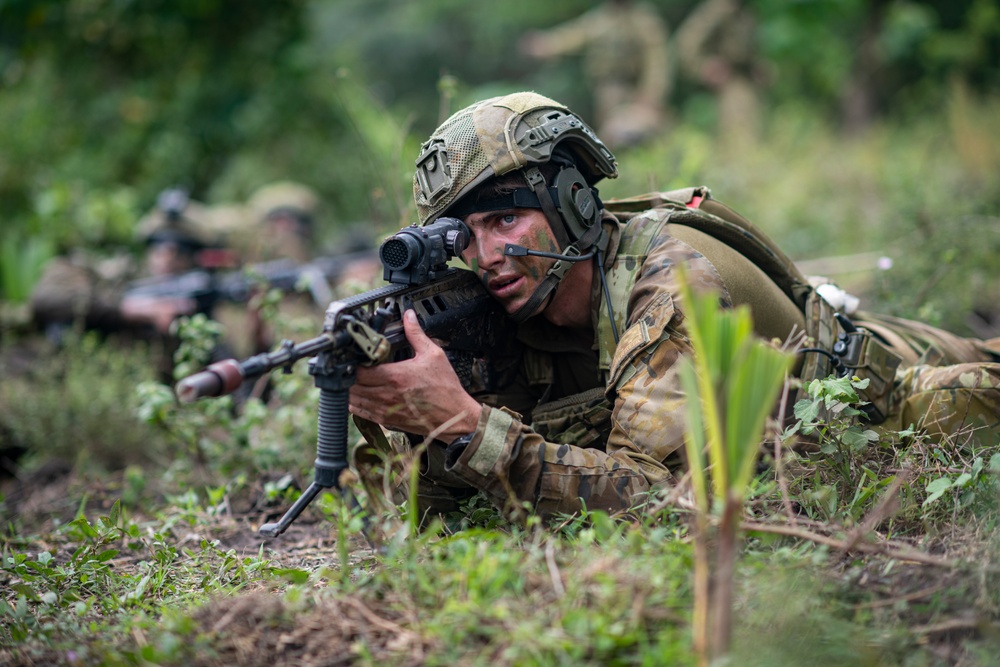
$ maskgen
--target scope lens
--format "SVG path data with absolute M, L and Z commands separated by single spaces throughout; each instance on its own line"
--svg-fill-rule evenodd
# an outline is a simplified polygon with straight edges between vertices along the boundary
M 411 246 L 412 240 L 406 237 L 397 235 L 389 238 L 382 245 L 380 249 L 380 258 L 384 266 L 394 270 L 400 270 L 409 267 L 414 260 Z

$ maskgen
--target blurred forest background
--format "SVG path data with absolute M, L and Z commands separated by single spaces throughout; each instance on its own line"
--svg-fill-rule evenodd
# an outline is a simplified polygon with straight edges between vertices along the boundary
M 384 234 L 412 221 L 410 173 L 419 144 L 446 114 L 484 96 L 528 88 L 555 97 L 589 119 L 592 109 L 580 57 L 533 61 L 516 48 L 524 32 L 553 26 L 594 6 L 592 1 L 476 3 L 453 0 L 0 0 L 0 302 L 23 303 L 47 258 L 79 244 L 106 252 L 133 246 L 133 224 L 166 186 L 183 185 L 198 199 L 213 203 L 241 200 L 257 186 L 276 179 L 297 179 L 320 191 L 326 207 L 324 237 L 331 240 L 344 225 L 363 221 Z M 892 256 L 894 267 L 865 283 L 876 306 L 980 334 L 993 330 L 999 286 L 994 265 L 1000 244 L 995 215 L 1000 203 L 1000 6 L 993 0 L 745 0 L 757 17 L 755 45 L 766 64 L 764 133 L 752 150 L 726 151 L 715 142 L 713 97 L 703 86 L 678 72 L 668 101 L 673 121 L 660 137 L 618 154 L 623 177 L 600 188 L 605 198 L 701 183 L 773 235 L 795 260 L 858 253 Z M 694 0 L 653 0 L 670 29 L 675 29 L 698 3 Z

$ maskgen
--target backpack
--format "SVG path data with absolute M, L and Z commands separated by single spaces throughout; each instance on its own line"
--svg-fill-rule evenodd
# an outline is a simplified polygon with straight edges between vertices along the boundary
M 693 187 L 674 191 L 656 192 L 603 202 L 607 211 L 627 221 L 618 253 L 624 261 L 616 261 L 610 270 L 608 284 L 613 288 L 614 322 L 617 331 L 623 331 L 628 315 L 624 307 L 652 244 L 666 223 L 672 225 L 670 233 L 713 260 L 713 254 L 735 251 L 747 259 L 769 279 L 770 283 L 755 279 L 753 292 L 772 290 L 770 294 L 747 294 L 747 300 L 759 299 L 757 311 L 785 319 L 801 316 L 804 332 L 796 374 L 804 383 L 834 374 L 845 375 L 849 372 L 870 382 L 860 393 L 865 404 L 861 406 L 872 423 L 879 423 L 887 417 L 895 374 L 901 360 L 865 329 L 854 325 L 819 293 L 814 285 L 770 238 L 749 221 L 711 196 L 707 187 Z M 611 370 L 617 343 L 614 339 L 611 318 L 603 308 L 598 328 L 601 370 Z M 724 267 L 720 271 L 728 287 L 738 288 L 742 281 L 738 271 L 727 276 Z M 639 219 L 649 210 L 667 213 L 653 218 L 653 224 L 645 224 Z M 767 309 L 774 303 L 784 303 L 783 312 Z M 798 313 L 789 313 L 788 308 L 797 309 Z

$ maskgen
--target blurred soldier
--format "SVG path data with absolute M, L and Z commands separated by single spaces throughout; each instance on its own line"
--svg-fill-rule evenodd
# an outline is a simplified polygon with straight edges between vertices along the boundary
M 320 199 L 310 187 L 291 181 L 280 181 L 263 186 L 251 194 L 246 205 L 251 224 L 247 231 L 251 237 L 244 239 L 245 262 L 250 263 L 279 259 L 290 259 L 300 262 L 308 262 L 315 257 L 315 229 L 320 207 Z
M 672 81 L 672 72 L 668 46 L 669 33 L 666 24 L 650 4 L 629 0 L 610 0 L 577 18 L 546 31 L 528 33 L 521 43 L 521 51 L 534 58 L 549 58 L 577 52 L 583 52 L 585 70 L 594 99 L 594 112 L 599 133 L 609 145 L 619 148 L 631 146 L 657 134 L 666 122 L 666 105 Z
M 319 196 L 306 185 L 291 181 L 278 181 L 260 187 L 250 195 L 245 206 L 246 218 L 249 222 L 242 231 L 231 236 L 243 255 L 245 266 L 274 267 L 283 262 L 297 263 L 305 269 L 299 285 L 307 289 L 308 295 L 287 294 L 280 304 L 281 318 L 284 322 L 319 318 L 347 280 L 353 285 L 369 283 L 381 268 L 370 236 L 362 239 L 355 229 L 347 238 L 347 245 L 337 243 L 329 254 L 319 251 L 317 230 L 321 208 Z M 275 338 L 269 327 L 257 317 L 249 327 L 257 352 L 270 348 Z
M 154 209 L 139 221 L 135 236 L 145 244 L 144 267 L 124 257 L 95 261 L 77 250 L 68 256 L 54 258 L 46 267 L 30 298 L 30 306 L 34 321 L 49 333 L 57 337 L 62 330 L 78 322 L 86 329 L 109 333 L 123 331 L 140 334 L 151 326 L 164 333 L 175 315 L 192 312 L 194 306 L 190 301 L 150 303 L 123 303 L 123 296 L 130 283 L 140 277 L 161 278 L 186 272 L 196 267 L 199 253 L 215 244 L 205 228 L 206 206 L 189 199 L 184 191 L 172 188 L 161 193 Z
M 677 29 L 676 36 L 677 55 L 681 69 L 687 76 L 715 93 L 718 133 L 726 145 L 738 148 L 752 145 L 759 133 L 761 120 L 758 88 L 766 75 L 764 64 L 758 55 L 756 43 L 756 20 L 743 0 L 705 0 L 693 10 Z

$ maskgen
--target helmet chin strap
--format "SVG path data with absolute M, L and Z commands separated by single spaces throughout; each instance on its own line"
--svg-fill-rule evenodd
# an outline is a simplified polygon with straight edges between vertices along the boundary
M 536 313 L 543 304 L 547 305 L 547 300 L 553 296 L 555 289 L 572 266 L 578 262 L 588 260 L 595 256 L 595 250 L 590 249 L 598 243 L 604 233 L 600 223 L 590 227 L 575 244 L 571 244 L 560 254 L 535 251 L 511 244 L 505 245 L 504 254 L 508 256 L 523 256 L 528 255 L 554 258 L 558 259 L 547 272 L 545 277 L 529 298 L 510 318 L 521 323 Z M 584 254 L 583 250 L 591 250 Z
M 555 290 L 565 275 L 576 262 L 584 261 L 594 256 L 594 251 L 590 250 L 601 237 L 604 232 L 600 223 L 594 224 L 574 244 L 570 241 L 563 218 L 551 196 L 544 177 L 537 167 L 530 167 L 524 171 L 527 182 L 537 196 L 543 212 L 562 252 L 558 254 L 530 250 L 521 246 L 507 244 L 504 251 L 506 256 L 522 256 L 529 255 L 553 258 L 557 260 L 547 272 L 545 277 L 529 298 L 511 317 L 517 322 L 523 322 L 534 314 L 554 296 Z

